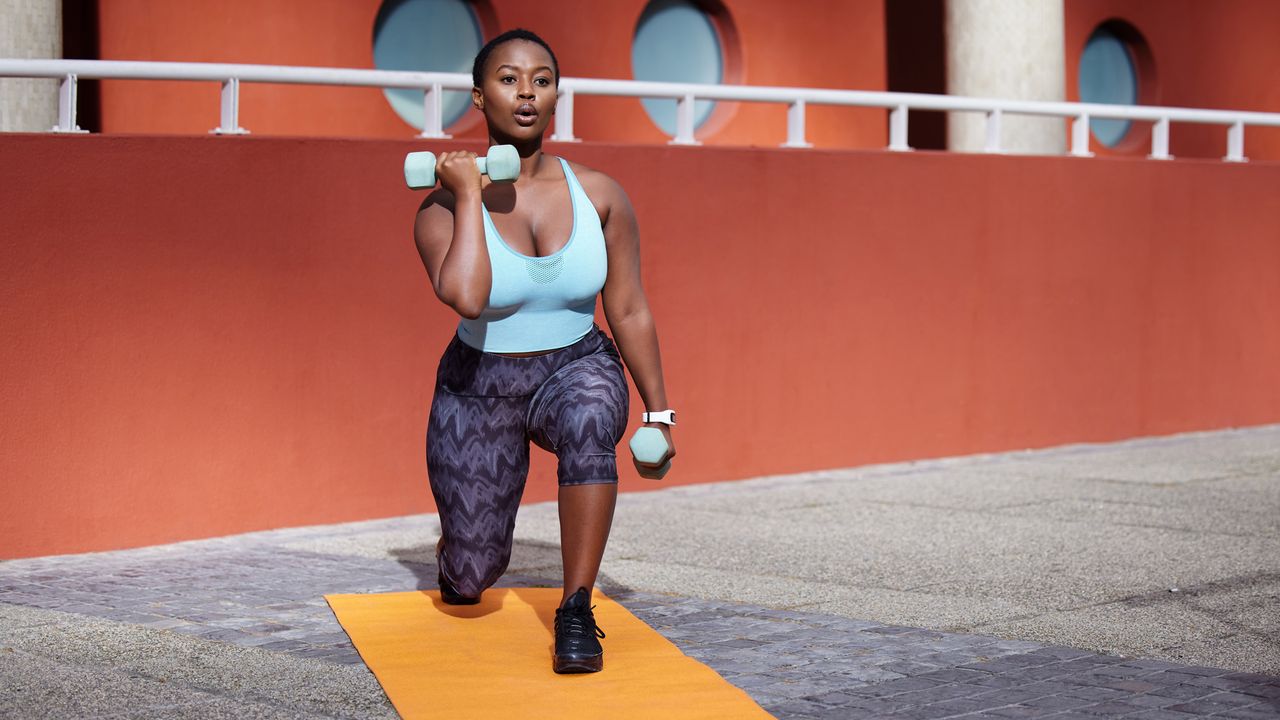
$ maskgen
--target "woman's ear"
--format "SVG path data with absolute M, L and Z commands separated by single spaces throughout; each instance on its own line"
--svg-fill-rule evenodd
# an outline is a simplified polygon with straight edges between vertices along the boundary
M 473 86 L 472 95 L 473 106 L 479 111 L 483 112 L 484 103 L 481 89 Z

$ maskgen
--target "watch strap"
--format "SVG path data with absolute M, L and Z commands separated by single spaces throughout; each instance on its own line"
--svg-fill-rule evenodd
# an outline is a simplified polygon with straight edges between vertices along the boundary
M 647 412 L 642 413 L 642 418 L 643 422 L 648 423 L 654 422 L 666 424 L 673 427 L 676 423 L 675 410 L 667 410 Z

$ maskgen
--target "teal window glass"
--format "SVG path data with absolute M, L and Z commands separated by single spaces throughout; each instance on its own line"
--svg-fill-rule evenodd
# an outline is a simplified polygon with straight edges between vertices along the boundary
M 1138 81 L 1136 67 L 1127 43 L 1104 26 L 1094 32 L 1088 41 L 1080 60 L 1078 89 L 1081 102 L 1135 105 L 1138 100 Z M 1090 128 L 1096 140 L 1109 147 L 1117 145 L 1125 136 L 1131 125 L 1131 121 L 1119 119 L 1096 119 L 1090 118 Z
M 483 43 L 479 22 L 470 4 L 464 0 L 384 0 L 375 21 L 373 49 L 375 67 L 384 70 L 398 70 L 470 73 L 473 60 Z M 423 93 L 419 90 L 393 88 L 383 90 L 388 101 L 400 117 L 408 124 L 421 130 L 425 123 Z M 470 92 L 446 91 L 443 96 L 443 122 L 446 127 L 459 120 L 470 106 Z
M 633 79 L 644 81 L 706 83 L 715 84 L 723 80 L 723 62 L 719 35 L 712 21 L 705 12 L 688 0 L 652 0 L 646 7 L 637 25 L 632 47 Z M 675 135 L 677 105 L 675 99 L 642 99 L 643 107 L 653 122 L 669 135 Z M 695 127 L 703 124 L 714 109 L 713 101 L 695 101 Z

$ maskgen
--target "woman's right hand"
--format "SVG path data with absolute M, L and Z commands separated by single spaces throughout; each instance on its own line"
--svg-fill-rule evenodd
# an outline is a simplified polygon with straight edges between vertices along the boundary
M 469 191 L 473 191 L 478 194 L 482 188 L 481 175 L 476 163 L 477 154 L 467 151 L 454 151 L 442 153 L 438 156 L 436 164 L 436 172 L 437 178 L 441 185 L 456 197 L 460 197 Z

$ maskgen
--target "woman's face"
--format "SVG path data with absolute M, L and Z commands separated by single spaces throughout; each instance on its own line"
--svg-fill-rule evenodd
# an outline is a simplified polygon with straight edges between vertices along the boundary
M 491 136 L 519 142 L 541 137 L 551 120 L 557 99 L 556 80 L 550 54 L 537 43 L 524 40 L 512 40 L 496 47 L 486 60 L 481 87 L 473 90 L 473 104 L 484 113 Z

